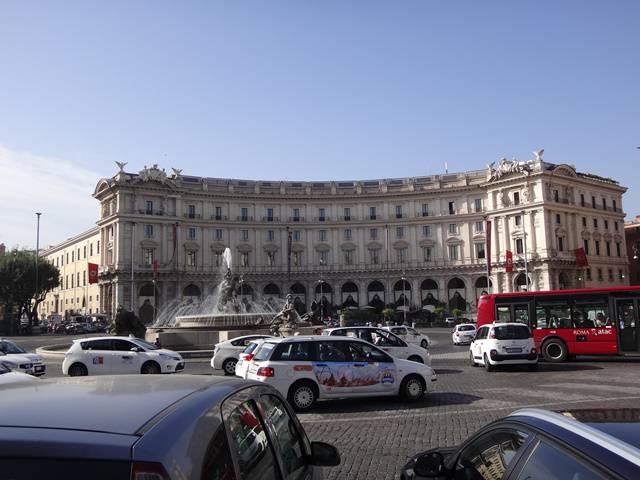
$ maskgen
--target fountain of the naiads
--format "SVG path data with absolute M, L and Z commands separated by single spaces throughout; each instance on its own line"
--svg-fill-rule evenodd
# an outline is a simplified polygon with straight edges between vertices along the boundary
M 238 290 L 242 290 L 242 279 L 232 274 L 232 257 L 229 247 L 223 252 L 223 264 L 220 272 L 222 279 L 213 293 L 201 300 L 175 300 L 166 305 L 159 313 L 156 322 L 147 331 L 146 337 L 148 341 L 157 342 L 164 347 L 185 350 L 211 349 L 213 344 L 243 335 L 257 333 L 266 333 L 290 335 L 314 319 L 306 317 L 301 320 L 288 297 L 286 301 L 260 301 L 250 300 L 243 296 L 239 301 Z

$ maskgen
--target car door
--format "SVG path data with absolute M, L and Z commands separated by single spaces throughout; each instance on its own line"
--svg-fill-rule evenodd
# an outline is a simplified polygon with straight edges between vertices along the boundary
M 137 345 L 127 340 L 121 339 L 113 339 L 112 366 L 112 374 L 124 374 L 139 373 L 144 359 L 144 352 L 138 352 L 131 350 L 140 348 Z
M 81 361 L 87 367 L 88 375 L 107 375 L 112 373 L 112 339 L 100 339 L 98 340 L 94 340 L 83 343 L 83 353 Z
M 479 360 L 482 359 L 483 353 L 482 355 L 483 340 L 486 335 L 488 331 L 488 327 L 481 327 L 477 332 L 475 337 L 471 344 L 470 349 L 473 355 L 475 360 Z
M 353 381 L 355 368 L 346 341 L 328 341 L 317 342 L 317 356 L 318 360 L 313 365 L 315 376 L 319 384 L 320 396 L 328 397 L 343 396 L 350 394 L 353 390 L 352 380 Z
M 393 394 L 397 389 L 397 369 L 392 357 L 374 346 L 361 342 L 348 342 L 351 357 L 353 361 L 354 369 L 352 375 L 352 394 Z

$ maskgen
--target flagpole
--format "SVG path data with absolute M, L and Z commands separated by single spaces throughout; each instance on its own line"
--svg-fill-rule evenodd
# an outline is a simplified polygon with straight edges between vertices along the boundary
M 491 240 L 491 224 L 488 220 L 488 216 L 484 216 L 485 226 L 486 230 L 485 235 L 486 244 L 485 248 L 486 258 L 486 264 L 487 286 L 487 293 L 491 293 L 490 267 L 491 259 L 491 248 L 490 244 Z

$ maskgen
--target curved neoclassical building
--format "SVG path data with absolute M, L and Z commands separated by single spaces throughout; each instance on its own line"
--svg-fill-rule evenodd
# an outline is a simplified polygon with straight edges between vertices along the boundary
M 243 275 L 242 295 L 269 297 L 292 292 L 306 308 L 323 296 L 335 305 L 358 306 L 401 303 L 404 296 L 414 309 L 438 301 L 463 310 L 473 317 L 479 293 L 487 288 L 487 236 L 490 232 L 491 291 L 512 291 L 526 288 L 524 257 L 526 253 L 529 289 L 540 290 L 627 283 L 622 203 L 625 188 L 612 180 L 579 172 L 571 165 L 545 163 L 538 154 L 535 160 L 520 162 L 504 160 L 483 170 L 419 177 L 375 180 L 299 182 L 235 180 L 182 175 L 178 169 L 169 175 L 155 165 L 133 174 L 123 170 L 98 182 L 93 196 L 102 204 L 98 224 L 102 246 L 99 279 L 101 310 L 109 314 L 120 304 L 150 316 L 149 303 L 156 301 L 159 308 L 169 300 L 183 296 L 207 295 L 219 280 L 222 251 L 228 246 L 233 254 L 235 272 Z M 575 249 L 584 248 L 589 266 L 578 266 Z M 513 272 L 506 265 L 507 250 L 513 253 Z

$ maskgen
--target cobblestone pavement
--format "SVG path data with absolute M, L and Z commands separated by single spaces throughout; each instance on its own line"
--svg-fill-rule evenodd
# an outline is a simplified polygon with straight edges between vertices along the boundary
M 541 364 L 539 372 L 531 372 L 514 367 L 490 373 L 480 367 L 474 368 L 468 364 L 468 346 L 453 347 L 449 329 L 431 329 L 426 332 L 434 342 L 431 352 L 432 364 L 438 375 L 435 392 L 416 403 L 407 404 L 395 398 L 377 398 L 320 402 L 311 413 L 299 415 L 311 440 L 331 442 L 339 449 L 342 459 L 341 465 L 327 470 L 327 479 L 395 479 L 408 458 L 414 454 L 432 447 L 455 445 L 486 424 L 522 407 L 537 407 L 551 409 L 609 407 L 627 407 L 640 401 L 640 383 L 637 379 L 640 371 L 640 360 L 629 359 L 585 360 L 561 364 Z M 212 374 L 208 359 L 189 359 L 187 363 L 185 374 Z M 56 343 L 45 337 L 20 337 L 19 342 L 31 350 L 38 344 Z M 47 378 L 61 376 L 61 362 L 47 360 L 48 368 Z M 62 336 L 62 340 L 71 341 L 70 337 Z

